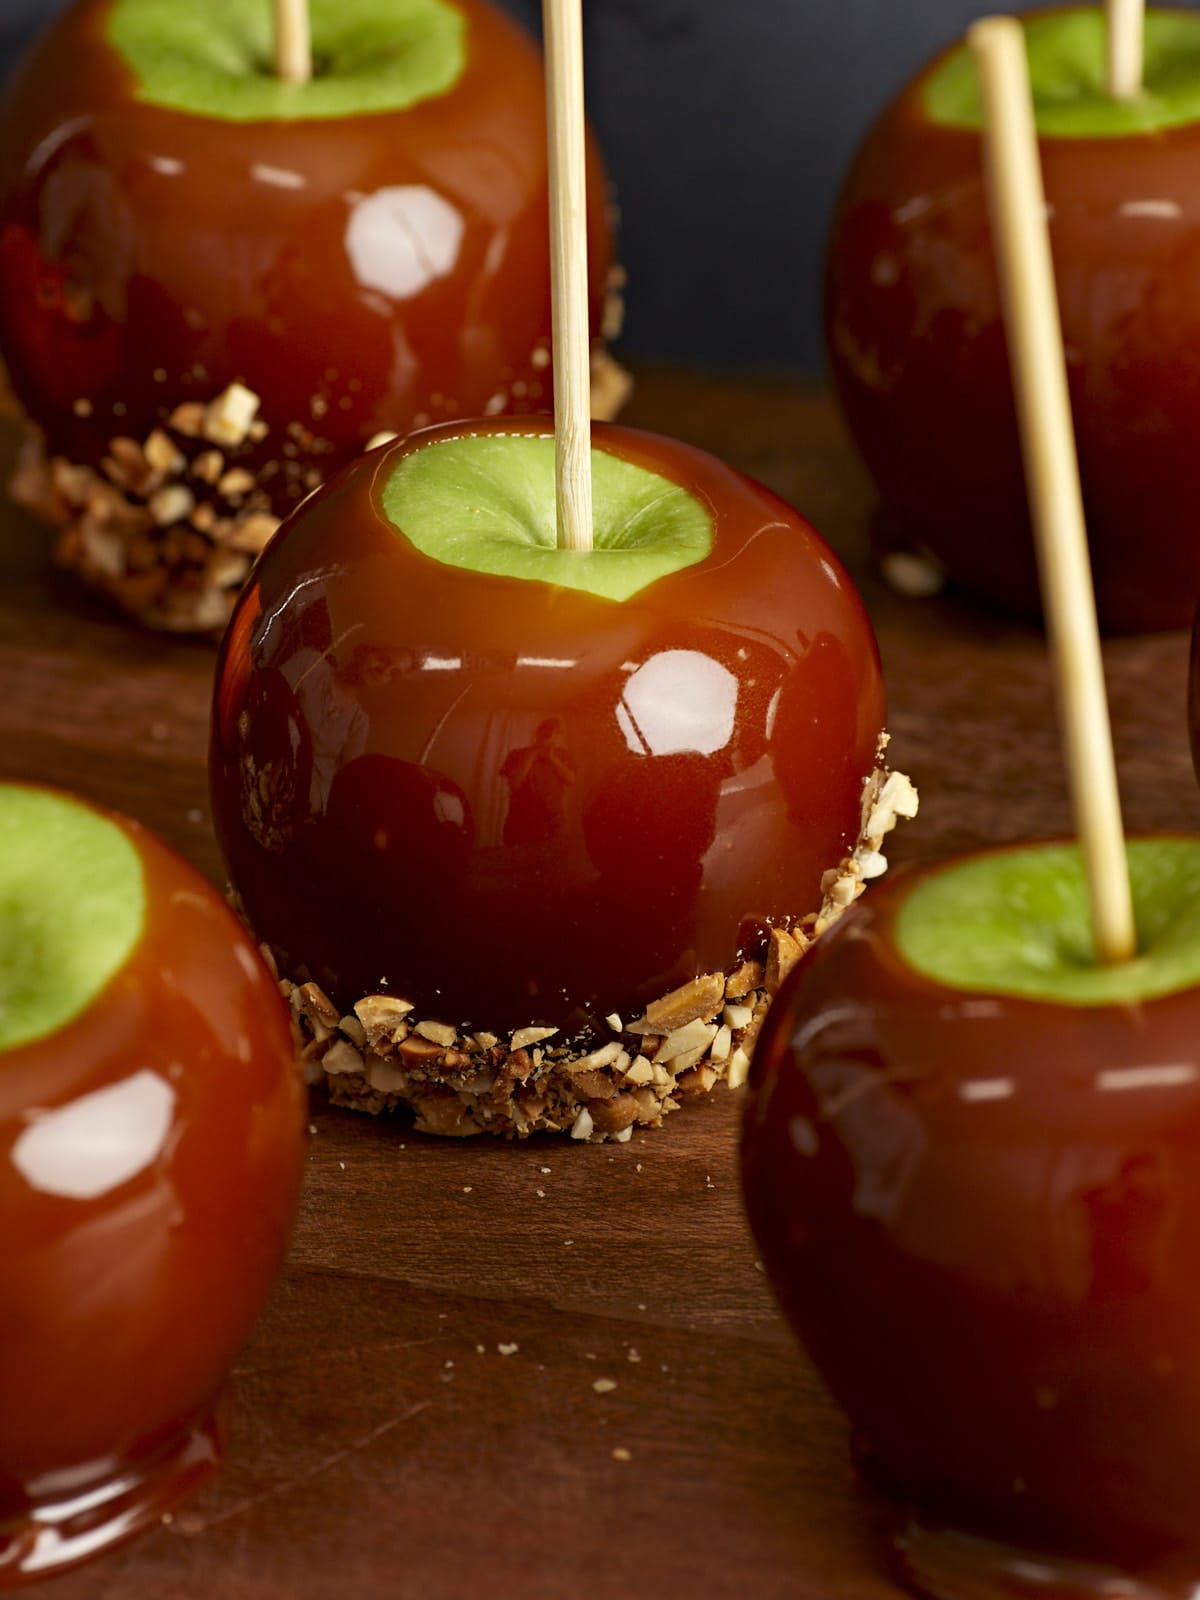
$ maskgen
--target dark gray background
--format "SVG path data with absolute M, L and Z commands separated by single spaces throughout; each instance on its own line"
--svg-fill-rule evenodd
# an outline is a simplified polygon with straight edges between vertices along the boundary
M 622 256 L 630 275 L 624 348 L 629 354 L 712 369 L 812 371 L 820 367 L 819 294 L 820 265 L 830 209 L 858 139 L 888 99 L 932 52 L 988 8 L 986 0 L 585 0 L 589 109 L 602 139 L 622 210 Z M 0 0 L 0 73 L 6 72 L 22 43 L 63 0 Z M 502 0 L 508 9 L 536 30 L 541 0 Z

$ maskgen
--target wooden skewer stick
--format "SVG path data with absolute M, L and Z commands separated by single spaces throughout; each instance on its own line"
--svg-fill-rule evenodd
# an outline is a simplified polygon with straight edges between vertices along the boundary
M 1142 92 L 1144 56 L 1144 0 L 1107 0 L 1107 84 L 1109 94 L 1116 99 L 1126 100 L 1135 98 Z
M 588 310 L 583 49 L 581 0 L 543 0 L 549 165 L 553 367 L 555 407 L 557 539 L 559 548 L 590 551 L 593 545 L 590 394 L 590 336 Z
M 277 77 L 286 82 L 300 84 L 309 82 L 312 77 L 312 60 L 308 0 L 274 0 L 275 30 L 275 61 Z
M 1117 963 L 1136 955 L 1136 936 L 1073 429 L 1023 30 L 1012 17 L 991 17 L 974 24 L 967 35 L 981 78 L 985 116 L 985 161 L 1011 365 L 1013 369 L 1028 494 L 1036 535 L 1042 596 L 1058 694 L 1073 811 L 1088 880 L 1095 951 L 1100 962 Z

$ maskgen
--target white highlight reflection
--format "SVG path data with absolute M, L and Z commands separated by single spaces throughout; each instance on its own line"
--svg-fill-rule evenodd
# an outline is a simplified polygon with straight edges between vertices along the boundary
M 153 1071 L 143 1070 L 122 1082 L 85 1096 L 59 1109 L 36 1114 L 12 1148 L 12 1161 L 30 1186 L 39 1192 L 69 1199 L 90 1200 L 116 1189 L 149 1167 L 160 1155 L 170 1131 L 176 1096 L 170 1085 Z
M 1196 1066 L 1191 1063 L 1177 1063 L 1101 1071 L 1096 1078 L 1097 1087 L 1102 1091 L 1117 1091 L 1162 1088 L 1181 1087 L 1195 1082 L 1198 1076 Z
M 649 658 L 629 679 L 616 709 L 618 723 L 631 751 L 659 756 L 680 753 L 713 754 L 729 744 L 735 725 L 738 688 L 737 678 L 722 665 L 698 651 L 669 649 Z
M 1014 1081 L 1009 1078 L 967 1080 L 959 1084 L 958 1091 L 961 1099 L 968 1102 L 994 1101 L 1011 1097 L 1014 1091 Z
M 1124 217 L 1142 217 L 1173 221 L 1181 218 L 1182 210 L 1178 202 L 1168 199 L 1151 199 L 1139 201 L 1129 201 L 1122 204 L 1119 209 L 1119 214 Z
M 306 188 L 308 180 L 305 175 L 297 172 L 260 163 L 256 163 L 251 166 L 250 172 L 253 179 L 277 188 L 296 190 Z
M 425 185 L 389 186 L 358 201 L 351 214 L 345 241 L 352 268 L 360 284 L 401 300 L 419 294 L 437 279 L 450 273 L 456 264 L 465 229 L 461 214 L 435 191 Z

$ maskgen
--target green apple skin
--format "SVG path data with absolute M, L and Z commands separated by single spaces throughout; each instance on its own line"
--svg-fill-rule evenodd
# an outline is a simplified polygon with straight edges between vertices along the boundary
M 318 74 L 308 87 L 275 84 L 267 60 L 270 4 L 236 0 L 74 0 L 20 63 L 0 102 L 0 348 L 19 402 L 45 434 L 50 453 L 99 469 L 115 436 L 144 440 L 181 402 L 210 400 L 237 381 L 256 392 L 269 434 L 247 459 L 280 516 L 376 435 L 470 414 L 548 410 L 551 400 L 547 169 L 542 61 L 533 40 L 489 0 L 319 0 L 311 12 Z M 596 147 L 588 140 L 589 310 L 598 347 L 612 261 L 607 182 Z M 372 41 L 391 28 L 402 50 L 375 51 Z
M 225 1380 L 282 1264 L 302 1177 L 307 1106 L 285 1011 L 275 983 L 221 894 L 147 829 L 56 790 L 0 784 L 0 1019 L 0 1211 L 6 1237 L 0 1257 L 0 1588 L 47 1576 L 153 1525 L 210 1477 L 222 1453 Z M 115 906 L 105 907 L 100 877 L 112 877 Z
M 420 1015 L 497 1033 L 532 1023 L 611 1038 L 606 1016 L 637 1017 L 651 1000 L 762 947 L 768 926 L 819 908 L 822 876 L 857 845 L 864 782 L 874 773 L 886 708 L 876 644 L 859 597 L 831 551 L 802 517 L 760 485 L 682 443 L 610 425 L 593 429 L 599 547 L 587 557 L 553 547 L 553 443 L 544 419 L 487 419 L 430 430 L 371 452 L 289 519 L 266 551 L 228 629 L 218 667 L 210 771 L 217 838 L 250 922 L 289 974 L 304 969 L 343 1010 L 381 989 L 410 1001 Z
M 1120 138 L 1139 133 L 1153 133 L 1200 120 L 1200 16 L 1186 10 L 1146 9 L 1143 31 L 1142 92 L 1129 99 L 1114 98 L 1107 89 L 1107 20 L 1103 7 L 1069 7 L 1023 19 L 1036 126 L 1039 135 L 1057 138 Z M 924 84 L 925 106 L 932 121 L 982 133 L 983 111 L 977 68 L 965 43 L 943 56 Z
M 825 286 L 825 323 L 831 375 L 851 433 L 879 492 L 882 507 L 875 534 L 881 547 L 925 547 L 939 560 L 952 584 L 991 608 L 1036 617 L 1040 599 L 978 131 L 935 115 L 931 88 L 957 70 L 957 45 L 909 84 L 867 134 L 842 191 L 829 241 Z M 1098 609 L 1106 632 L 1133 632 L 1189 626 L 1200 583 L 1200 516 L 1194 491 L 1194 442 L 1200 429 L 1200 299 L 1194 290 L 1200 271 L 1200 121 L 1194 117 L 1145 132 L 1121 127 L 1123 113 L 1098 107 L 1093 91 L 1095 39 L 1079 66 L 1080 94 L 1073 100 L 1046 98 L 1040 149 Z M 1181 28 L 1189 40 L 1179 57 L 1155 57 L 1160 105 L 1175 82 L 1183 105 L 1200 83 L 1195 45 L 1196 16 L 1150 9 L 1148 28 Z M 1047 119 L 1083 118 L 1090 132 L 1067 137 L 1044 127 Z M 1101 24 L 1095 9 L 1089 19 L 1056 27 L 1093 33 Z
M 756 1049 L 742 1139 L 742 1182 L 748 1214 L 771 1282 L 794 1329 L 850 1420 L 867 1469 L 898 1498 L 905 1575 L 927 1594 L 955 1592 L 965 1566 L 974 1596 L 1008 1595 L 1032 1561 L 1046 1570 L 1048 1591 L 1104 1593 L 1103 1581 L 1156 1597 L 1190 1592 L 1200 1570 L 1200 985 L 1155 990 L 1155 944 L 1172 947 L 1181 928 L 1196 965 L 1194 881 L 1200 838 L 1133 843 L 1135 891 L 1167 896 L 1165 905 L 1139 900 L 1139 925 L 1157 929 L 1140 961 L 1144 999 L 1114 986 L 1112 1000 L 1078 994 L 1078 865 L 1063 877 L 1060 846 L 1010 847 L 893 876 L 857 905 L 798 968 L 775 1000 Z M 1025 876 L 1032 921 L 1059 888 L 1061 1002 L 1011 993 L 1011 961 L 999 954 L 1000 979 L 964 987 L 912 965 L 913 947 L 944 968 L 950 927 L 939 879 L 969 878 L 957 943 L 976 947 L 981 966 L 997 933 L 997 909 Z M 1187 881 L 1174 892 L 1159 868 L 1174 859 Z M 1037 931 L 1033 945 L 1049 948 L 1053 932 Z

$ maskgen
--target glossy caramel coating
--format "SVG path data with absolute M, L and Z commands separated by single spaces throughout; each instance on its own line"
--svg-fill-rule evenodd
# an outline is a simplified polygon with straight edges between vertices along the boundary
M 306 1106 L 284 1006 L 250 940 L 213 887 L 144 828 L 112 817 L 134 843 L 146 877 L 147 921 L 133 955 L 92 1005 L 57 1033 L 0 1053 L 0 1209 L 5 1241 L 0 1261 L 0 1590 L 84 1559 L 147 1526 L 208 1478 L 218 1461 L 225 1376 L 263 1305 L 284 1256 L 301 1180 Z
M 272 430 L 262 460 L 309 455 L 328 473 L 376 433 L 498 408 L 546 410 L 550 400 L 547 181 L 541 60 L 532 40 L 488 0 L 454 0 L 467 22 L 466 66 L 452 90 L 400 112 L 332 119 L 238 123 L 142 104 L 129 68 L 103 38 L 109 0 L 78 0 L 37 43 L 9 87 L 0 118 L 0 345 L 17 397 L 47 434 L 51 453 L 96 466 L 115 434 L 142 440 L 167 411 L 186 399 L 210 400 L 236 379 L 255 390 Z M 592 149 L 590 193 L 592 316 L 598 336 L 611 258 L 604 173 Z M 303 488 L 272 484 L 279 510 Z M 287 438 L 293 424 L 316 436 L 311 444 Z
M 619 603 L 550 584 L 454 569 L 418 553 L 381 512 L 382 483 L 403 454 L 429 441 L 428 433 L 372 454 L 312 500 L 270 545 L 236 611 L 219 661 L 211 762 L 214 820 L 231 877 L 256 932 L 279 951 L 284 971 L 316 980 L 342 1009 L 380 988 L 414 1002 L 420 1015 L 497 1031 L 536 1022 L 572 1029 L 616 1011 L 626 1020 L 688 978 L 730 966 L 738 950 L 761 944 L 765 925 L 818 909 L 821 876 L 857 843 L 863 780 L 872 772 L 885 709 L 877 648 L 859 598 L 830 551 L 802 518 L 767 490 L 694 448 L 631 430 L 597 426 L 594 443 L 686 487 L 711 509 L 716 533 L 711 554 Z M 472 432 L 545 432 L 544 422 L 466 424 Z
M 931 548 L 957 584 L 985 602 L 1032 616 L 1039 609 L 1038 589 L 983 176 L 980 133 L 931 122 L 921 98 L 932 66 L 908 86 L 867 136 L 840 199 L 826 263 L 826 330 L 831 371 L 851 432 L 883 498 L 885 541 Z M 1188 626 L 1200 587 L 1200 506 L 1195 491 L 1195 443 L 1200 427 L 1200 301 L 1194 291 L 1200 262 L 1200 123 L 1140 136 L 1092 138 L 1041 137 L 1040 148 L 1099 613 L 1106 630 L 1131 631 Z
M 908 1570 L 933 1593 L 968 1594 L 981 1600 L 1023 1592 L 1033 1562 L 1045 1571 L 1045 1595 L 1190 1595 L 1200 1570 L 1200 1093 L 1196 990 L 1123 1007 L 1061 1005 L 955 990 L 916 973 L 895 948 L 896 916 L 920 874 L 902 872 L 871 892 L 808 956 L 775 1001 L 757 1045 L 743 1134 L 743 1185 L 749 1217 L 770 1279 L 795 1330 L 850 1420 L 866 1466 L 909 1512 Z M 1117 1572 L 1160 1582 L 1145 1589 L 1114 1585 Z

